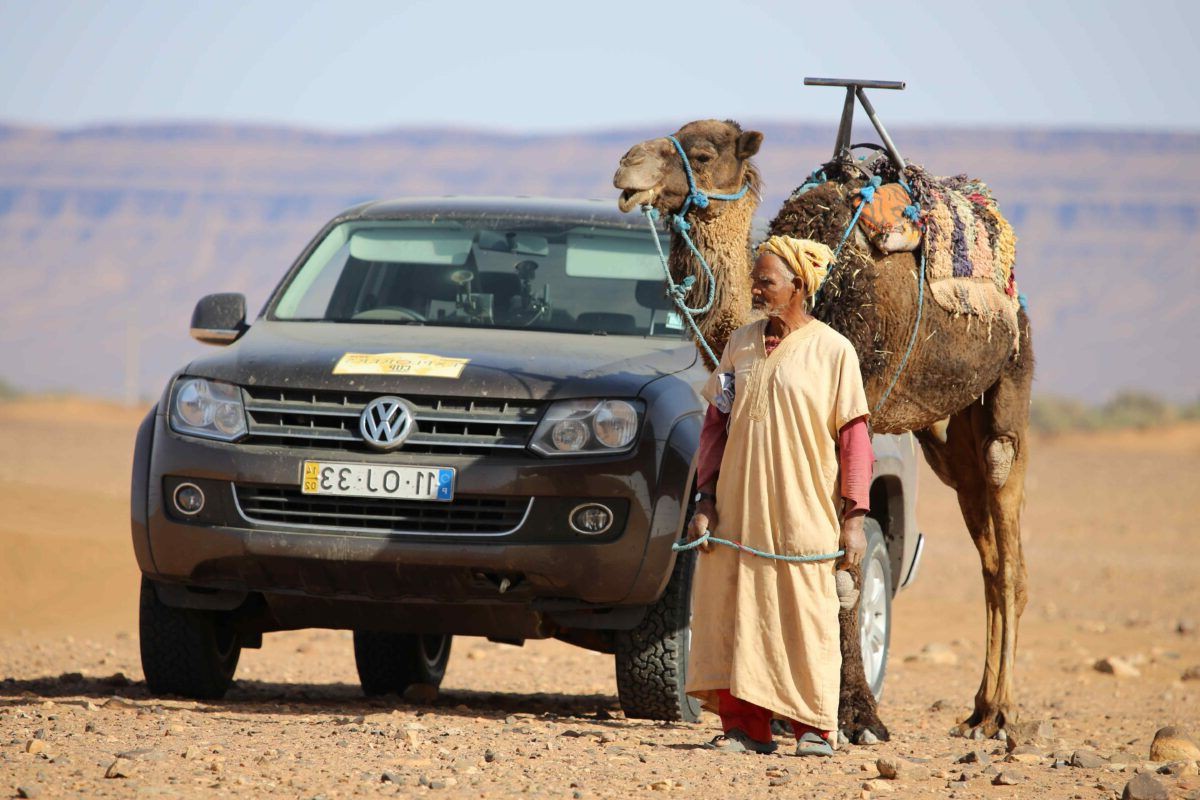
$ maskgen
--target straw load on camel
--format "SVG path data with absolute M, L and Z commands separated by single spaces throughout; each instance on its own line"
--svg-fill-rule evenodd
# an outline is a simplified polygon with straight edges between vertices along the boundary
M 835 250 L 835 258 L 812 313 L 848 338 L 858 352 L 875 433 L 914 432 L 933 471 L 957 493 L 966 525 L 979 553 L 985 585 L 987 643 L 983 677 L 971 711 L 952 734 L 991 737 L 1016 723 L 1017 708 L 1013 688 L 1018 622 L 1026 602 L 1026 575 L 1019 535 L 1028 456 L 1027 429 L 1033 358 L 1029 324 L 1014 279 L 1015 236 L 985 184 L 962 177 L 941 179 L 901 160 L 878 124 L 889 151 L 860 158 L 852 155 L 846 116 L 834 159 L 810 175 L 783 204 L 770 223 L 769 234 L 814 239 Z M 714 304 L 696 323 L 718 358 L 730 333 L 750 320 L 751 221 L 760 199 L 761 176 L 752 161 L 764 137 L 731 121 L 703 120 L 686 124 L 673 135 L 637 143 L 622 159 L 614 180 L 623 210 L 650 206 L 666 219 L 672 236 L 668 262 L 673 281 L 687 285 L 686 304 L 699 307 L 710 292 L 702 257 L 712 269 Z M 856 606 L 840 614 L 843 662 L 839 726 L 855 742 L 867 729 L 880 738 L 888 738 L 863 674 Z

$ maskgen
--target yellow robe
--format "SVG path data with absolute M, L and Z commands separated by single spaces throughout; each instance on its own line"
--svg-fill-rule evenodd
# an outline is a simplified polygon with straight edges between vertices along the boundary
M 843 425 L 869 413 L 857 357 L 848 339 L 816 319 L 785 337 L 768 357 L 763 338 L 766 320 L 755 321 L 733 332 L 718 368 L 702 392 L 709 401 L 719 389 L 718 374 L 735 372 L 736 393 L 717 488 L 717 536 L 781 555 L 831 553 L 838 549 L 840 526 L 836 436 Z M 729 689 L 734 696 L 822 730 L 836 730 L 841 663 L 834 561 L 794 564 L 770 560 L 719 545 L 699 556 L 693 587 L 692 639 L 686 689 L 711 711 L 718 711 L 715 690 Z

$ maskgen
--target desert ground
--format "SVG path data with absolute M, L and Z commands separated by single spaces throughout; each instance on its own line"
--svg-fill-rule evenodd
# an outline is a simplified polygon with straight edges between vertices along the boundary
M 348 632 L 315 630 L 267 635 L 263 649 L 244 651 L 235 688 L 224 702 L 204 703 L 149 697 L 139 667 L 136 610 L 138 578 L 128 532 L 128 476 L 134 430 L 144 411 L 68 397 L 0 403 L 0 797 L 492 797 L 527 795 L 557 798 L 620 797 L 656 792 L 686 796 L 1118 798 L 1134 780 L 1134 796 L 1200 798 L 1195 764 L 1151 762 L 1150 741 L 1164 725 L 1200 730 L 1200 548 L 1193 527 L 1199 511 L 1200 425 L 1138 432 L 1069 435 L 1034 441 L 1024 527 L 1031 597 L 1022 625 L 1016 686 L 1023 720 L 1045 721 L 1037 741 L 1006 756 L 1004 742 L 952 739 L 947 732 L 968 711 L 982 668 L 984 611 L 978 562 L 950 492 L 924 469 L 918 518 L 929 540 L 919 578 L 895 599 L 890 669 L 881 712 L 893 732 L 890 743 L 847 747 L 827 761 L 795 758 L 783 738 L 776 756 L 724 755 L 697 747 L 717 732 L 715 717 L 694 726 L 625 720 L 618 708 L 611 658 L 555 642 L 533 642 L 522 648 L 457 638 L 441 694 L 431 702 L 364 698 L 358 688 Z M 879 778 L 880 759 L 899 768 L 895 779 Z M 1104 658 L 1117 675 L 1096 668 Z

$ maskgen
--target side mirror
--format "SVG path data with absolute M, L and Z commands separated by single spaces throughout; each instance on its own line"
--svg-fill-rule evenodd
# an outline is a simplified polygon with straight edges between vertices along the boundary
M 246 313 L 246 304 L 245 295 L 238 293 L 221 293 L 208 295 L 200 299 L 195 307 L 191 320 L 190 331 L 191 336 L 202 343 L 218 345 L 226 345 L 238 339 L 248 328 L 245 321 Z

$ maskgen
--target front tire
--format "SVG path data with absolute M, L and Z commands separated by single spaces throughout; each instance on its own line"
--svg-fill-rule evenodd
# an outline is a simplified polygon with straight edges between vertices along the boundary
M 426 684 L 439 687 L 443 679 L 450 655 L 452 636 L 440 634 L 422 635 L 356 630 L 353 635 L 356 666 L 364 693 L 370 697 L 390 693 L 402 694 L 411 684 Z
M 686 694 L 687 663 L 691 638 L 691 587 L 696 555 L 694 550 L 680 552 L 677 556 L 673 572 L 663 596 L 649 609 L 641 623 L 631 631 L 619 632 L 617 638 L 616 673 L 620 706 L 628 718 L 692 722 L 699 721 L 700 703 Z
M 862 563 L 862 583 L 859 612 L 859 626 L 863 665 L 867 684 L 877 701 L 881 698 L 885 681 L 890 641 L 892 589 L 890 558 L 879 523 L 869 517 L 864 523 L 867 544 Z
M 155 695 L 172 694 L 196 699 L 211 700 L 223 698 L 232 683 L 240 655 L 241 647 L 238 634 L 223 623 L 216 612 L 176 608 L 162 604 L 151 581 L 142 577 L 139 608 L 139 637 L 142 667 L 150 692 Z

